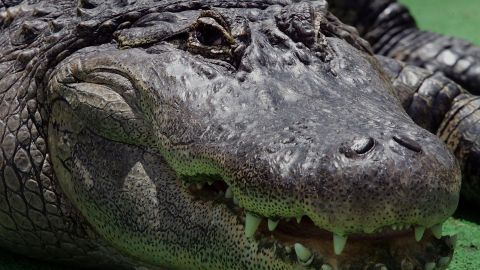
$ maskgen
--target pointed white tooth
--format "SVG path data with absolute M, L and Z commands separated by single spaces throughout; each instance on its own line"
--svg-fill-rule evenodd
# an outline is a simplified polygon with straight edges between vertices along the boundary
M 209 184 L 207 185 L 211 185 L 209 186 L 213 185 L 213 183 L 215 182 L 211 181 L 206 182 Z
M 321 270 L 333 270 L 333 269 L 330 265 L 326 264 L 323 264 L 321 268 Z
M 268 219 L 268 227 L 269 231 L 274 231 L 278 225 L 279 221 L 280 220 L 274 220 Z
M 333 237 L 334 251 L 336 255 L 340 255 L 344 249 L 347 241 L 347 237 L 346 236 L 342 236 L 335 234 L 333 234 Z
M 407 230 L 411 228 L 411 225 L 407 224 L 406 224 L 404 228 L 406 229 L 404 230 Z
M 415 229 L 415 239 L 417 242 L 421 241 L 421 240 L 423 237 L 425 231 L 425 227 L 421 226 L 416 226 Z
M 203 184 L 201 183 L 197 183 L 196 186 L 197 189 L 200 190 L 203 188 Z
M 375 269 L 384 270 L 388 270 L 388 269 L 384 264 L 380 263 L 379 263 L 375 265 L 374 268 Z
M 301 223 L 302 217 L 303 216 L 300 216 L 296 218 L 297 223 Z
M 311 251 L 307 248 L 302 245 L 303 244 L 296 243 L 294 246 L 295 252 L 299 261 L 303 263 L 305 265 L 309 265 L 313 260 L 313 255 Z
M 392 227 L 391 225 L 392 229 L 396 231 L 397 229 L 397 225 L 392 225 Z
M 225 198 L 229 199 L 232 198 L 233 198 L 233 194 L 232 189 L 231 187 L 228 187 L 225 193 Z
M 246 237 L 252 237 L 255 233 L 257 229 L 260 224 L 262 219 L 248 212 L 246 213 L 245 226 L 245 233 Z
M 434 270 L 436 266 L 436 263 L 434 262 L 429 262 L 431 263 L 426 263 L 424 269 L 425 270 Z
M 457 234 L 450 236 L 449 241 L 453 247 L 456 247 L 457 239 L 458 239 Z
M 450 260 L 450 257 L 446 256 L 448 257 L 442 257 L 438 260 L 438 264 L 440 267 L 447 266 L 450 262 L 451 258 Z
M 233 200 L 234 204 L 238 206 L 240 206 L 238 199 L 234 197 Z
M 292 251 L 290 246 L 285 246 L 285 250 L 288 254 L 289 253 Z
M 438 224 L 432 227 L 431 228 L 432 234 L 433 234 L 435 238 L 440 239 L 441 239 L 442 235 L 442 230 L 443 224 Z

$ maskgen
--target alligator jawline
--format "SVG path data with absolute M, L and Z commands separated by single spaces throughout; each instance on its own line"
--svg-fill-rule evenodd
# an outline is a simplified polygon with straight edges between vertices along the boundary
M 314 269 L 391 269 L 424 269 L 428 270 L 439 269 L 446 269 L 452 258 L 456 237 L 444 236 L 438 239 L 428 230 L 420 242 L 416 242 L 414 235 L 414 230 L 409 226 L 402 229 L 393 230 L 389 225 L 373 234 L 354 234 L 349 236 L 347 247 L 339 256 L 334 253 L 333 247 L 332 233 L 316 226 L 310 218 L 304 216 L 300 222 L 292 218 L 281 218 L 275 230 L 270 231 L 265 218 L 260 224 L 254 236 L 259 243 L 259 247 L 270 248 L 275 248 L 278 257 L 307 266 Z M 217 178 L 213 178 L 193 184 L 183 181 L 190 193 L 197 199 L 208 201 L 215 201 L 226 205 L 243 222 L 245 218 L 245 210 L 233 199 L 224 197 L 229 185 Z M 312 258 L 303 262 L 298 259 L 294 247 L 297 242 L 310 249 L 313 254 Z

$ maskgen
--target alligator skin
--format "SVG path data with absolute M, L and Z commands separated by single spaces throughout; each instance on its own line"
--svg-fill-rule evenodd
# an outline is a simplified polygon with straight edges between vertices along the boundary
M 0 0 L 0 247 L 27 256 L 71 266 L 107 269 L 445 269 L 453 256 L 454 238 L 441 235 L 441 224 L 456 210 L 460 193 L 473 203 L 479 203 L 480 100 L 469 92 L 478 93 L 478 48 L 464 41 L 418 30 L 407 10 L 393 0 L 349 1 L 232 0 L 180 1 L 129 0 L 19 1 Z

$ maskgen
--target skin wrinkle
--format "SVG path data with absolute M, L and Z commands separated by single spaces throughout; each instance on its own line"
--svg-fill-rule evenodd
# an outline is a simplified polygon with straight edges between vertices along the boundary
M 447 143 L 451 138 L 452 134 L 455 132 L 458 132 L 454 129 L 458 129 L 459 126 L 463 124 L 462 122 L 473 115 L 475 115 L 475 111 L 479 108 L 480 108 L 480 104 L 478 104 L 473 109 L 469 110 L 469 112 L 465 114 L 460 118 L 455 117 L 455 118 L 451 120 L 455 120 L 453 124 L 455 124 L 454 127 L 448 135 L 446 139 Z M 476 99 L 469 100 L 468 103 L 461 107 L 457 112 L 458 113 L 464 110 L 464 109 L 468 109 L 468 106 L 472 103 L 477 101 L 477 104 L 480 99 L 480 98 L 476 98 Z
M 445 128 L 441 128 L 438 130 L 440 130 L 438 134 L 443 137 L 445 136 L 446 128 L 450 128 L 450 132 L 446 135 L 448 136 L 443 140 L 447 141 L 450 136 L 452 132 L 455 132 L 455 129 L 462 120 L 463 119 L 468 116 L 468 114 L 459 119 L 455 116 L 460 112 L 467 106 L 473 102 L 474 102 L 478 99 L 476 97 L 472 97 L 467 99 L 462 99 L 460 104 L 457 103 L 457 106 L 454 111 L 453 111 L 448 115 L 449 117 L 447 121 L 443 122 L 447 124 L 441 125 Z M 452 128 L 449 124 L 449 123 L 453 123 L 452 122 L 455 124 Z M 473 109 L 470 113 L 471 114 L 475 113 Z

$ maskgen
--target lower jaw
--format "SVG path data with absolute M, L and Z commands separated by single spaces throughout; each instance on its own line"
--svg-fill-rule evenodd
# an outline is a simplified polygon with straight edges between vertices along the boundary
M 276 255 L 282 259 L 303 265 L 308 269 L 335 270 L 432 270 L 441 270 L 446 269 L 452 258 L 456 239 L 456 236 L 445 236 L 440 239 L 436 239 L 432 234 L 426 233 L 423 239 L 418 243 L 412 236 L 413 232 L 406 234 L 388 238 L 354 239 L 350 239 L 347 245 L 341 255 L 335 255 L 331 247 L 333 244 L 331 239 L 298 238 L 283 234 L 278 233 L 274 235 L 266 236 L 261 237 L 259 241 L 261 247 L 270 248 L 275 247 Z M 314 258 L 302 263 L 298 260 L 293 247 L 296 243 L 301 243 L 312 251 Z
M 327 232 L 313 235 L 291 234 L 288 229 L 281 230 L 282 224 L 280 224 L 278 229 L 272 232 L 268 230 L 264 220 L 254 236 L 259 245 L 259 249 L 273 249 L 277 258 L 285 261 L 290 264 L 302 266 L 306 269 L 336 270 L 445 270 L 452 259 L 456 240 L 456 236 L 444 236 L 439 239 L 435 238 L 428 229 L 421 240 L 417 243 L 413 230 L 405 231 L 394 235 L 386 236 L 349 237 L 347 245 L 339 256 L 335 254 L 333 248 L 333 239 L 327 237 L 333 235 Z M 199 193 L 198 189 L 193 188 L 188 191 L 197 199 L 209 201 L 215 200 L 230 209 L 231 213 L 239 218 L 240 223 L 245 224 L 245 210 L 223 197 L 224 189 L 220 194 L 209 191 L 207 195 Z M 298 242 L 311 251 L 314 257 L 304 262 L 298 260 L 294 247 Z

